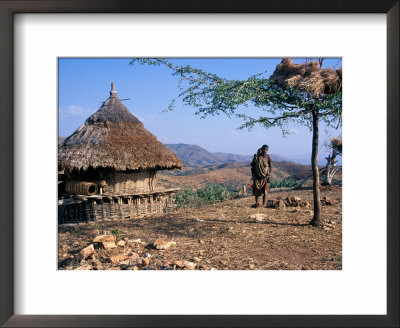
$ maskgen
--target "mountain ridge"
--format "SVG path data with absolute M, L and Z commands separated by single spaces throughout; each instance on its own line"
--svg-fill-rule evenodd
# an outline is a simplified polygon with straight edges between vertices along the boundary
M 194 166 L 192 167 L 215 165 L 219 164 L 238 163 L 243 163 L 247 162 L 250 163 L 254 155 L 243 155 L 228 153 L 221 152 L 217 152 L 213 153 L 199 146 L 181 143 L 178 144 L 166 144 L 182 161 L 186 166 Z M 286 160 L 283 156 L 276 154 L 270 154 L 272 161 L 284 161 Z

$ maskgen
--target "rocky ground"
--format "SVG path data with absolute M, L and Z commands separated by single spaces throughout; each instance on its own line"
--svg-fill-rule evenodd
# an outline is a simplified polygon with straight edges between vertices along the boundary
M 181 209 L 173 213 L 143 218 L 114 221 L 99 221 L 59 226 L 58 242 L 59 246 L 58 255 L 59 269 L 64 270 L 213 270 L 342 270 L 342 187 L 334 186 L 321 189 L 322 207 L 322 214 L 325 224 L 323 228 L 316 228 L 308 225 L 313 215 L 312 190 L 290 190 L 272 191 L 269 198 L 276 208 L 252 208 L 253 197 L 246 197 L 208 206 L 198 209 Z

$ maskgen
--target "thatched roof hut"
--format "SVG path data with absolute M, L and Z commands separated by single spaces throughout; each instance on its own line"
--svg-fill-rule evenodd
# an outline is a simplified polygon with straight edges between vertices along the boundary
M 276 68 L 270 79 L 274 80 L 278 84 L 285 87 L 289 86 L 309 93 L 314 96 L 318 96 L 322 94 L 334 94 L 342 91 L 342 68 L 336 69 L 330 68 L 322 69 L 317 61 L 313 61 L 301 64 L 294 64 L 290 58 L 283 58 L 280 64 Z
M 58 162 L 60 168 L 70 172 L 74 170 L 82 172 L 89 169 L 104 168 L 112 169 L 116 171 L 126 171 L 170 169 L 182 168 L 182 164 L 178 157 L 166 146 L 157 140 L 155 136 L 144 128 L 143 124 L 125 107 L 119 99 L 113 83 L 109 98 L 104 102 L 100 109 L 88 118 L 72 135 L 65 139 L 59 149 Z

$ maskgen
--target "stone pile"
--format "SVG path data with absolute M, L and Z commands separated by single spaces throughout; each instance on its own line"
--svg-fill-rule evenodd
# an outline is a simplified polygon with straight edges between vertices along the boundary
M 288 196 L 284 199 L 277 197 L 278 198 L 272 200 L 268 200 L 267 205 L 267 207 L 272 208 L 294 207 L 307 207 L 311 206 L 309 202 L 301 199 L 300 197 L 296 196 Z

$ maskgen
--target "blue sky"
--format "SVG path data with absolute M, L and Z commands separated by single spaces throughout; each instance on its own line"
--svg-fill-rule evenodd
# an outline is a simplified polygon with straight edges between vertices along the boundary
M 236 129 L 243 123 L 240 119 L 223 116 L 212 116 L 202 119 L 194 114 L 195 110 L 178 102 L 175 110 L 171 112 L 162 112 L 178 93 L 177 80 L 166 67 L 140 66 L 129 66 L 129 58 L 59 58 L 59 135 L 65 137 L 70 135 L 93 113 L 100 108 L 102 102 L 109 97 L 110 82 L 114 82 L 120 99 L 130 98 L 123 102 L 135 116 L 141 120 L 146 128 L 155 135 L 162 143 L 184 143 L 198 145 L 212 152 L 223 152 L 247 155 L 253 154 L 262 144 L 269 144 L 270 152 L 301 162 L 308 162 L 311 155 L 311 142 L 312 134 L 307 127 L 296 125 L 290 126 L 293 134 L 284 138 L 279 128 L 265 129 L 257 126 L 250 131 Z M 251 75 L 266 71 L 266 76 L 271 75 L 281 58 L 233 58 L 223 59 L 211 58 L 187 59 L 169 59 L 176 65 L 188 64 L 230 79 L 246 79 Z M 331 137 L 341 134 L 341 129 L 328 129 L 321 122 L 320 133 L 320 142 L 321 160 L 325 155 L 323 144 Z M 341 59 L 333 58 L 324 60 L 324 67 L 341 67 Z M 256 114 L 260 110 L 250 106 L 246 110 Z M 294 62 L 303 62 L 301 58 Z

